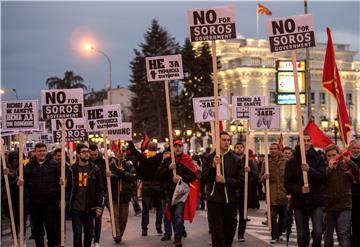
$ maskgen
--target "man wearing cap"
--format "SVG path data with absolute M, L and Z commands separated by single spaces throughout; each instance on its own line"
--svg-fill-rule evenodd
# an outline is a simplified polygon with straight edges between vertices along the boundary
M 148 236 L 149 212 L 154 204 L 156 211 L 156 217 L 155 226 L 158 234 L 162 234 L 162 218 L 163 216 L 161 200 L 161 190 L 160 181 L 156 177 L 156 172 L 162 161 L 162 154 L 157 153 L 157 142 L 149 142 L 148 146 L 148 150 L 146 156 L 137 150 L 134 145 L 132 141 L 129 141 L 129 149 L 132 154 L 139 163 L 137 170 L 138 177 L 142 182 L 142 205 L 143 207 L 141 224 L 142 230 L 142 236 Z
M 220 132 L 220 157 L 213 153 L 206 158 L 202 172 L 201 178 L 201 182 L 208 185 L 209 189 L 207 194 L 208 202 L 208 218 L 213 247 L 231 247 L 236 230 L 237 222 L 236 216 L 239 203 L 239 191 L 240 185 L 244 183 L 243 168 L 241 165 L 241 160 L 230 148 L 230 135 L 226 132 Z M 216 165 L 220 166 L 220 175 L 216 174 Z
M 197 170 L 195 165 L 193 161 L 189 155 L 183 153 L 183 143 L 179 140 L 174 141 L 174 146 L 175 164 L 171 163 L 172 161 L 170 157 L 166 158 L 161 165 L 158 171 L 158 176 L 162 181 L 166 181 L 164 184 L 164 188 L 166 196 L 166 202 L 172 205 L 170 210 L 171 216 L 171 220 L 173 225 L 175 238 L 175 247 L 182 247 L 181 239 L 184 233 L 184 210 L 185 202 L 181 201 L 173 205 L 172 200 L 176 185 L 180 181 L 184 182 L 189 185 L 192 181 L 196 180 L 197 176 Z M 177 176 L 173 177 L 173 170 L 176 169 L 176 175 Z

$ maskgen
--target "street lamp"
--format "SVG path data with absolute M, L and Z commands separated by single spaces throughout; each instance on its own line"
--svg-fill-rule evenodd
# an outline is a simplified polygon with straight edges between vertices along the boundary
M 107 59 L 109 66 L 109 103 L 111 106 L 112 102 L 112 76 L 111 61 L 108 55 L 104 52 L 95 48 L 95 47 L 88 43 L 84 45 L 84 49 L 87 50 L 92 50 L 96 52 L 101 54 L 102 55 Z
M 230 130 L 233 134 L 237 134 L 239 135 L 238 137 L 240 138 L 237 138 L 237 142 L 242 142 L 243 140 L 244 125 L 241 121 L 238 125 L 236 122 L 233 122 L 230 126 Z
M 329 126 L 329 120 L 325 117 L 324 116 L 321 120 L 321 126 L 324 130 L 325 131 L 333 131 L 334 135 L 334 139 L 336 146 L 337 144 L 337 135 L 339 131 L 338 127 L 339 127 L 337 118 L 334 119 L 334 122 L 332 126 Z
M 17 100 L 19 100 L 17 92 L 18 91 L 14 88 L 12 88 L 12 91 L 15 95 Z

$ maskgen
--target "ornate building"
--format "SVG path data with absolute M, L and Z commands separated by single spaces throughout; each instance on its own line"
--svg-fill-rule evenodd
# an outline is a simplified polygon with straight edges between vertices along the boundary
M 275 63 L 278 60 L 291 60 L 291 52 L 286 52 L 270 53 L 269 44 L 268 40 L 245 38 L 239 35 L 237 39 L 224 41 L 217 41 L 217 56 L 221 63 L 221 67 L 218 71 L 219 84 L 221 87 L 221 95 L 227 96 L 230 104 L 232 96 L 263 95 L 265 96 L 266 105 L 276 104 Z M 318 43 L 316 47 L 310 49 L 310 66 L 311 96 L 308 100 L 311 104 L 312 116 L 318 126 L 322 126 L 328 136 L 334 139 L 333 129 L 325 126 L 326 120 L 329 127 L 333 126 L 336 118 L 337 105 L 334 99 L 322 89 L 322 74 L 323 64 L 326 48 L 326 43 Z M 346 103 L 352 127 L 352 137 L 360 138 L 360 61 L 354 61 L 354 57 L 358 53 L 350 50 L 350 45 L 346 44 L 334 44 L 338 69 L 339 68 L 344 90 L 344 95 L 346 99 Z M 273 131 L 269 132 L 269 142 L 276 142 L 281 132 L 283 135 L 285 145 L 293 146 L 296 144 L 297 132 L 297 126 L 296 107 L 293 105 L 281 105 L 281 127 L 280 131 Z M 263 132 L 251 132 L 251 147 L 257 151 L 263 152 L 264 148 L 262 144 L 263 140 Z M 306 56 L 304 48 L 297 51 L 297 60 L 304 60 Z M 302 106 L 304 125 L 308 122 L 307 117 L 306 106 Z M 226 124 L 230 130 L 230 124 L 242 125 L 246 126 L 246 122 L 236 123 L 227 121 Z M 237 131 L 235 137 L 244 134 Z M 231 103 L 229 106 L 229 116 L 231 116 Z

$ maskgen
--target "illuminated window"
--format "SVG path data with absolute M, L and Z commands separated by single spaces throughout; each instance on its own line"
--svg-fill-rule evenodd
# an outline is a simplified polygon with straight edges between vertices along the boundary
M 353 105 L 353 101 L 352 94 L 350 93 L 346 93 L 346 105 Z
M 310 98 L 311 104 L 315 104 L 315 93 L 313 92 L 312 91 L 310 96 L 311 100 Z
M 325 93 L 319 93 L 319 103 L 322 104 L 326 104 L 326 97 Z

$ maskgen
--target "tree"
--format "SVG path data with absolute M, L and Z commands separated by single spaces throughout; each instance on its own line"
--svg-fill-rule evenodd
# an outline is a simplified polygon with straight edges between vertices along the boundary
M 87 91 L 87 86 L 83 83 L 84 79 L 80 76 L 71 71 L 65 71 L 64 76 L 64 78 L 55 77 L 51 77 L 46 80 L 46 85 L 47 85 L 49 89 L 62 89 L 81 88 Z
M 186 38 L 182 51 L 182 55 L 184 70 L 183 90 L 180 101 L 178 112 L 182 119 L 180 128 L 184 130 L 191 129 L 195 132 L 198 131 L 204 133 L 210 129 L 209 123 L 199 124 L 194 123 L 194 115 L 192 101 L 193 97 L 202 97 L 213 96 L 213 84 L 211 76 L 212 70 L 212 59 L 208 43 L 204 42 L 196 51 L 190 41 Z
M 151 26 L 146 32 L 144 36 L 145 41 L 139 45 L 139 49 L 134 49 L 135 58 L 130 63 L 131 73 L 130 78 L 131 84 L 130 89 L 135 95 L 132 101 L 133 125 L 136 132 L 145 132 L 150 136 L 157 137 L 161 140 L 163 140 L 167 132 L 167 122 L 164 89 L 164 85 L 163 81 L 155 82 L 147 82 L 146 72 L 145 57 L 167 55 L 175 54 L 179 49 L 179 45 L 172 36 L 163 28 L 159 26 L 158 21 L 154 19 L 152 22 Z

